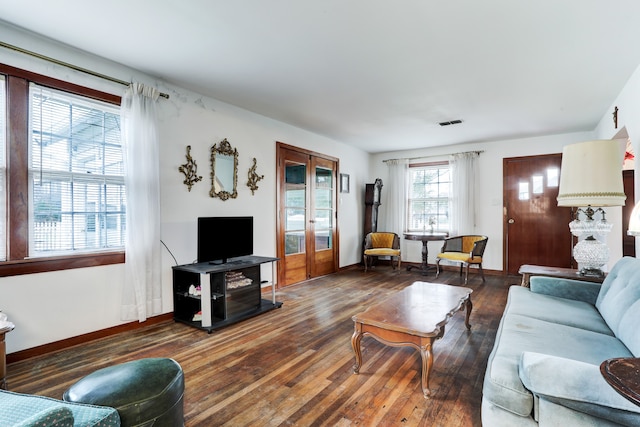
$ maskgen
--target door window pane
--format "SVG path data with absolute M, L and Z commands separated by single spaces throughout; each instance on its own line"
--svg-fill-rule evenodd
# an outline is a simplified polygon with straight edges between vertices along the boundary
M 304 231 L 295 231 L 293 232 L 285 232 L 285 255 L 289 255 L 299 253 L 305 253 L 305 235 Z
M 5 77 L 0 74 L 0 241 L 4 243 L 0 245 L 0 261 L 6 261 L 6 244 L 3 242 L 7 242 L 6 225 L 6 163 L 5 158 L 6 146 L 5 135 L 7 134 L 6 123 L 6 84 Z
M 315 178 L 316 186 L 314 190 L 314 205 L 315 209 L 314 216 L 314 228 L 315 250 L 332 249 L 333 221 L 333 196 L 334 192 L 333 185 L 333 170 L 322 167 L 315 167 Z
M 533 175 L 532 178 L 532 190 L 533 194 L 542 194 L 544 191 L 543 176 L 541 175 Z

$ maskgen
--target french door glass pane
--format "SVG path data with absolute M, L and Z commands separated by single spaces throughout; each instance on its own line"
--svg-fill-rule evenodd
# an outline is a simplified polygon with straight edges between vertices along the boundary
M 290 207 L 294 207 L 305 208 L 305 194 L 306 192 L 304 187 L 300 188 L 299 186 L 293 186 L 289 187 L 288 184 L 285 190 L 285 206 Z
M 6 127 L 6 85 L 4 76 L 0 76 L 0 242 L 7 242 L 6 231 L 6 165 L 5 156 L 6 148 L 5 135 L 7 134 Z M 0 261 L 6 261 L 6 244 L 0 244 Z
M 316 173 L 314 197 L 314 204 L 315 208 L 314 217 L 315 250 L 331 249 L 333 246 L 332 237 L 333 223 L 332 221 L 334 208 L 333 203 L 333 171 L 327 168 L 317 167 L 315 171 Z
M 285 255 L 303 253 L 306 251 L 305 242 L 305 228 L 307 220 L 306 215 L 306 165 L 302 164 L 287 162 L 285 166 L 285 196 L 284 205 L 285 211 Z
M 295 231 L 293 232 L 285 232 L 285 255 L 288 255 L 300 253 L 305 253 L 305 235 L 304 231 Z

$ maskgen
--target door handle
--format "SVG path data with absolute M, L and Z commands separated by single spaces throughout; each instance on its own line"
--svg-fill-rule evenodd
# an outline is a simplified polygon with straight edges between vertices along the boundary
M 508 224 L 512 224 L 516 222 L 515 221 L 513 218 L 509 218 L 511 219 L 508 219 Z

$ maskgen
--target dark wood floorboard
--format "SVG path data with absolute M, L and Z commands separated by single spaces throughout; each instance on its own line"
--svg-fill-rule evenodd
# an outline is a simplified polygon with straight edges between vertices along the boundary
M 421 390 L 420 354 L 412 348 L 387 347 L 369 336 L 362 339 L 363 364 L 358 375 L 353 375 L 354 358 L 350 342 L 353 331 L 352 316 L 370 305 L 418 280 L 463 285 L 456 271 L 446 271 L 437 279 L 431 274 L 423 276 L 417 271 L 393 270 L 388 266 L 381 265 L 366 273 L 358 266 L 332 275 L 285 288 L 277 292 L 277 299 L 284 303 L 281 308 L 209 334 L 180 323 L 167 322 L 89 342 L 75 347 L 13 363 L 8 366 L 8 388 L 14 392 L 37 394 L 57 398 L 74 382 L 97 369 L 144 357 L 170 357 L 181 363 L 185 376 L 185 421 L 187 426 L 480 426 L 480 407 L 483 377 L 487 359 L 505 303 L 508 285 L 520 283 L 518 277 L 488 276 L 485 284 L 474 273 L 467 286 L 473 289 L 470 333 L 464 326 L 464 313 L 458 313 L 448 323 L 444 337 L 433 345 L 434 361 L 430 382 L 432 399 L 424 400 Z

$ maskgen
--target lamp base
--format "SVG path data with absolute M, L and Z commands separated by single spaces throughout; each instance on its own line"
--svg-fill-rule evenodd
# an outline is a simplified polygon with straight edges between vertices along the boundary
M 594 277 L 604 277 L 604 273 L 601 267 L 605 265 L 609 259 L 609 248 L 603 243 L 591 236 L 588 237 L 578 242 L 574 248 L 573 253 L 574 258 L 578 264 L 579 269 L 579 275 Z
M 588 268 L 586 267 L 581 269 L 576 273 L 580 276 L 591 277 L 596 277 L 601 278 L 605 276 L 605 274 L 603 270 L 599 268 Z

